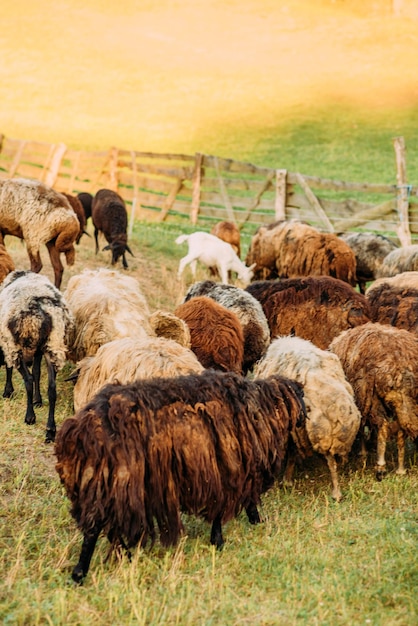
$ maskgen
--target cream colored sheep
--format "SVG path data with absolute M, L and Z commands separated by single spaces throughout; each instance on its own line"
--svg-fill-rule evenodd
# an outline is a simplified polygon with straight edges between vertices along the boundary
M 323 455 L 327 462 L 331 475 L 333 499 L 339 501 L 342 496 L 338 479 L 336 456 L 346 460 L 358 431 L 361 420 L 361 416 L 356 406 L 352 387 L 347 381 L 339 358 L 334 354 L 316 347 L 313 343 L 298 337 L 285 336 L 274 339 L 270 345 L 263 359 L 256 364 L 253 377 L 264 378 L 276 373 L 295 380 L 303 385 L 305 402 L 308 416 L 305 425 L 308 438 L 314 451 Z M 291 484 L 294 466 L 294 459 L 290 459 L 285 474 L 285 482 Z
M 76 329 L 75 340 L 68 357 L 75 362 L 95 354 L 100 346 L 117 338 L 130 337 L 145 337 L 152 333 L 152 329 L 149 323 L 150 310 L 137 280 L 116 270 L 102 268 L 98 270 L 86 270 L 81 273 L 70 278 L 65 293 L 66 300 L 75 317 Z
M 63 267 L 59 254 L 64 253 L 68 265 L 74 265 L 75 251 L 74 244 L 80 232 L 80 225 L 77 216 L 66 198 L 61 194 L 40 182 L 21 178 L 0 180 L 0 243 L 4 245 L 4 236 L 9 235 L 15 236 L 25 241 L 32 272 L 39 273 L 42 268 L 42 262 L 40 254 L 40 246 L 46 245 L 54 271 L 55 285 L 58 289 L 62 283 Z
M 173 340 L 162 337 L 150 337 L 136 339 L 127 337 L 122 339 L 115 340 L 101 346 L 93 357 L 88 357 L 78 363 L 78 376 L 74 389 L 74 409 L 77 411 L 89 401 L 104 384 L 118 382 L 122 384 L 130 383 L 138 379 L 144 379 L 156 377 L 171 377 L 202 372 L 204 368 L 192 351 Z

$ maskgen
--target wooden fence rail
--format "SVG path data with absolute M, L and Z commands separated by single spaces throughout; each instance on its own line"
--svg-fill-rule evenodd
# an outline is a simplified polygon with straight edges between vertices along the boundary
M 406 245 L 418 239 L 418 186 L 406 184 L 406 171 L 403 138 L 395 138 L 394 145 L 397 158 L 396 182 L 392 185 L 349 182 L 320 178 L 286 170 L 262 167 L 247 163 L 199 153 L 193 155 L 140 152 L 113 147 L 108 150 L 92 152 L 72 150 L 63 144 L 51 144 L 8 138 L 0 134 L 0 178 L 25 177 L 39 180 L 62 192 L 72 193 L 87 192 L 95 194 L 98 189 L 105 187 L 113 189 L 123 197 L 131 211 L 131 223 L 136 219 L 155 221 L 176 221 L 185 219 L 194 225 L 211 225 L 214 221 L 226 220 L 235 221 L 241 230 L 251 229 L 278 219 L 299 218 L 324 231 L 342 232 L 355 229 L 386 233 Z

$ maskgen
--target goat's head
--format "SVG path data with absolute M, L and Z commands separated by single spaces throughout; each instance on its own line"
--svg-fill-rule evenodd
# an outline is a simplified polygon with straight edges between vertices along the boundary
M 249 267 L 244 265 L 242 269 L 238 274 L 238 278 L 246 285 L 248 285 L 251 281 L 254 275 L 254 270 L 256 266 L 256 263 L 252 263 Z

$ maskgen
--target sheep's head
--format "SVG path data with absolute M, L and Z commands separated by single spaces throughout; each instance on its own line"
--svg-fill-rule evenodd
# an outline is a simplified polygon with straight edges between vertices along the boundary
M 134 256 L 128 244 L 127 243 L 126 234 L 122 234 L 121 236 L 114 239 L 113 241 L 103 248 L 103 251 L 111 250 L 112 254 L 112 259 L 111 264 L 115 265 L 122 256 L 122 263 L 125 270 L 128 266 L 125 254 L 127 250 L 132 256 Z

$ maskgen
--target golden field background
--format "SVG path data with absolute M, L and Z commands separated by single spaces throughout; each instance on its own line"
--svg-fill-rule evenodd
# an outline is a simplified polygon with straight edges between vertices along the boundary
M 0 43 L 0 131 L 10 137 L 52 142 L 62 141 L 74 148 L 100 149 L 115 145 L 126 149 L 191 153 L 199 151 L 235 158 L 257 153 L 261 130 L 264 141 L 294 119 L 309 123 L 317 110 L 333 112 L 353 107 L 365 118 L 384 119 L 403 110 L 413 111 L 418 102 L 417 54 L 418 50 L 418 1 L 402 0 L 403 14 L 394 18 L 391 1 L 351 0 L 240 0 L 136 0 L 74 0 L 63 2 L 17 0 L 2 8 Z

